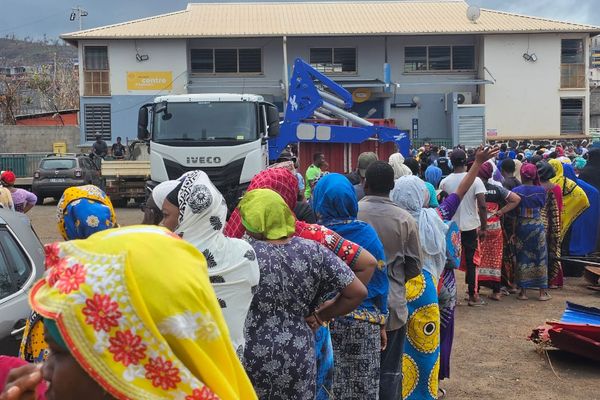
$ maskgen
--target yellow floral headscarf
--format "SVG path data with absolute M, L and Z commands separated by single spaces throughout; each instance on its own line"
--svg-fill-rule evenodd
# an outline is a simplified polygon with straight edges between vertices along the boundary
M 563 209 L 561 215 L 561 237 L 565 237 L 571 225 L 590 205 L 589 201 L 584 190 L 573 181 L 564 176 L 564 169 L 562 163 L 556 159 L 552 159 L 548 161 L 555 171 L 555 176 L 549 180 L 560 187 L 563 195 Z
M 58 228 L 64 240 L 84 239 L 96 232 L 117 226 L 116 219 L 116 215 L 110 199 L 101 189 L 93 185 L 84 185 L 86 186 L 72 187 L 66 189 L 57 206 Z
M 238 207 L 240 212 L 242 223 L 248 232 L 260 233 L 267 239 L 275 240 L 290 237 L 295 233 L 295 218 L 292 212 L 281 196 L 276 192 L 269 189 L 255 189 L 246 193 L 242 199 Z
M 52 244 L 47 247 L 47 275 L 30 291 L 30 301 L 34 310 L 46 318 L 54 320 L 65 343 L 82 368 L 113 396 L 119 399 L 256 399 L 254 390 L 233 349 L 218 301 L 210 284 L 205 259 L 194 247 L 163 228 L 144 226 L 134 226 L 99 232 L 88 239 Z

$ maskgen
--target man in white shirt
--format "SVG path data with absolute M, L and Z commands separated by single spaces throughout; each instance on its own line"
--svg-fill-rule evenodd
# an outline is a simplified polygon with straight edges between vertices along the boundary
M 476 289 L 476 266 L 474 262 L 474 255 L 478 245 L 478 239 L 483 239 L 486 233 L 487 213 L 485 199 L 486 188 L 480 178 L 476 178 L 474 183 L 464 197 L 453 219 L 457 224 L 461 232 L 462 250 L 465 257 L 466 271 L 466 283 L 468 284 L 469 298 L 468 306 L 480 306 L 484 304 L 480 299 Z M 441 181 L 439 188 L 443 191 L 449 194 L 455 193 L 459 185 L 466 175 L 467 171 L 467 158 L 466 154 L 463 150 L 457 149 L 452 152 L 450 160 L 454 168 L 454 172 Z

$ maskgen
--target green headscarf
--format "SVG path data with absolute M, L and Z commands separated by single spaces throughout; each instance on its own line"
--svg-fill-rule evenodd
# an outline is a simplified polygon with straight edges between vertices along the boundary
M 295 231 L 295 218 L 292 212 L 281 196 L 277 193 L 268 189 L 255 189 L 246 193 L 242 199 L 238 207 L 240 212 L 242 223 L 247 231 L 261 234 L 267 239 L 275 240 L 289 237 L 293 235 Z

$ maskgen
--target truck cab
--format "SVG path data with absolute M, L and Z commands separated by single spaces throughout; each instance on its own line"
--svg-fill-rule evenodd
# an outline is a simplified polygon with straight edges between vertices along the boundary
M 148 183 L 149 190 L 162 181 L 177 179 L 186 172 L 200 169 L 207 173 L 211 180 L 224 196 L 230 209 L 234 207 L 253 176 L 267 167 L 269 162 L 268 147 L 268 138 L 277 136 L 279 132 L 279 110 L 272 104 L 265 102 L 262 96 L 247 94 L 188 94 L 156 97 L 155 101 L 140 108 L 138 119 L 138 139 L 149 141 L 150 147 L 151 179 Z

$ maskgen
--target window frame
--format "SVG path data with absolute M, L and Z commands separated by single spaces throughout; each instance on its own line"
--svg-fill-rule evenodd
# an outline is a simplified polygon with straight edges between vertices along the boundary
M 111 96 L 110 62 L 109 51 L 108 45 L 84 45 L 82 51 L 82 56 L 83 60 L 82 64 L 83 78 L 83 97 L 107 97 Z M 95 69 L 86 69 L 86 54 L 87 48 L 106 48 L 106 64 L 108 68 L 103 70 Z M 106 92 L 100 89 L 96 92 L 94 89 L 94 83 L 101 86 L 106 85 Z M 88 85 L 91 85 L 91 90 L 88 91 Z M 97 82 L 93 77 L 99 78 Z
M 357 46 L 325 46 L 321 47 L 310 47 L 309 50 L 308 64 L 320 72 L 328 76 L 355 76 L 359 75 L 359 66 L 358 61 L 359 57 L 358 53 L 359 53 Z M 318 49 L 327 49 L 331 50 L 331 63 L 332 69 L 335 62 L 335 49 L 354 49 L 354 71 L 326 72 L 319 70 L 314 64 L 311 59 L 311 51 Z
M 561 43 L 560 78 L 560 89 L 580 89 L 582 90 L 587 89 L 587 81 L 588 67 L 585 55 L 586 55 L 585 44 L 584 40 L 579 38 L 562 38 Z M 581 45 L 581 62 L 566 62 L 563 59 L 564 43 L 568 41 L 578 41 Z
M 189 51 L 189 68 L 191 76 L 213 76 L 217 77 L 221 76 L 225 77 L 238 76 L 246 76 L 255 77 L 264 76 L 264 69 L 265 65 L 264 60 L 264 48 L 260 46 L 249 46 L 245 47 L 192 47 Z M 216 50 L 235 50 L 236 54 L 237 72 L 216 72 L 215 54 Z M 260 50 L 260 72 L 240 72 L 240 50 Z M 200 72 L 192 70 L 192 52 L 195 50 L 210 50 L 212 54 L 212 72 Z
M 403 74 L 432 74 L 465 73 L 474 73 L 477 69 L 477 49 L 475 45 L 467 44 L 455 44 L 451 45 L 414 45 L 404 46 L 404 51 Z M 437 48 L 446 47 L 450 49 L 450 69 L 445 70 L 439 69 L 430 69 L 430 48 Z M 473 47 L 473 69 L 454 69 L 454 47 Z M 425 60 L 424 64 L 427 69 L 417 70 L 407 70 L 406 53 L 406 48 L 426 48 L 425 56 Z
M 575 97 L 560 97 L 559 102 L 560 100 L 560 125 L 559 127 L 560 135 L 584 135 L 586 131 L 586 119 L 585 115 L 586 99 L 584 96 L 577 96 Z M 563 100 L 577 100 L 581 101 L 581 132 L 563 132 Z

